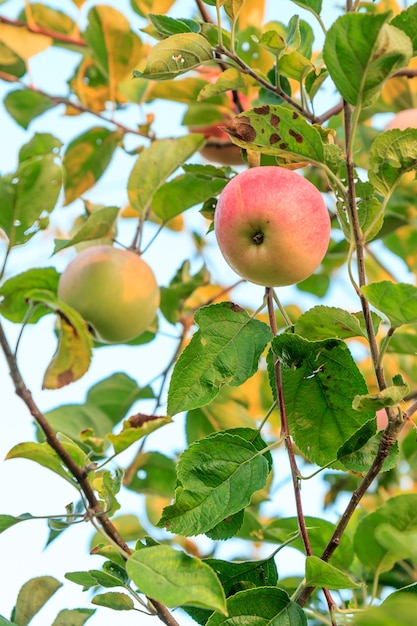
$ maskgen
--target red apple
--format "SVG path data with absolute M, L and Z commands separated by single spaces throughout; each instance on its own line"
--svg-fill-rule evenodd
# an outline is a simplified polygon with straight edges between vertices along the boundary
M 58 297 L 65 303 L 73 307 L 89 323 L 98 339 L 103 342 L 116 343 L 128 341 L 143 333 L 154 320 L 159 303 L 159 289 L 152 271 L 143 259 L 132 251 L 124 250 L 107 245 L 98 245 L 86 248 L 75 256 L 61 275 L 58 286 Z
M 249 169 L 235 176 L 221 192 L 214 215 L 214 228 L 219 247 L 227 263 L 242 277 L 256 284 L 270 287 L 295 284 L 309 277 L 320 264 L 326 254 L 330 237 L 330 220 L 328 211 L 322 196 L 315 186 L 299 174 L 278 166 L 264 166 Z
M 417 128 L 417 107 L 412 109 L 406 109 L 399 112 L 395 115 L 385 127 L 385 130 L 397 129 L 404 130 L 408 128 Z

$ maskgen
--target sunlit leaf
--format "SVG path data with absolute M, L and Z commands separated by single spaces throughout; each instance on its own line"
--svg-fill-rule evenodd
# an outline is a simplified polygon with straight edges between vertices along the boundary
M 134 415 L 124 422 L 122 431 L 117 434 L 108 433 L 107 438 L 113 445 L 116 454 L 120 453 L 137 441 L 147 436 L 151 433 L 172 421 L 171 417 L 157 416 L 150 416 L 142 415 L 143 420 L 137 420 L 134 418 L 141 417 Z
M 109 244 L 111 244 L 111 237 L 114 231 L 114 225 L 120 209 L 112 206 L 102 208 L 92 212 L 83 225 L 70 240 L 55 239 L 55 244 L 54 253 L 83 241 L 90 241 L 102 238 L 108 238 Z
M 105 592 L 107 593 L 98 594 L 94 596 L 91 600 L 92 604 L 102 606 L 116 610 L 130 610 L 134 609 L 134 603 L 131 597 L 124 593 L 118 592 Z
M 27 61 L 32 57 L 52 46 L 53 40 L 50 36 L 40 33 L 33 33 L 24 28 L 17 28 L 9 24 L 1 23 L 0 26 L 0 41 L 6 45 L 12 50 L 21 58 Z
M 133 553 L 127 561 L 127 572 L 142 593 L 159 600 L 169 607 L 181 605 L 192 605 L 212 609 L 226 614 L 224 591 L 214 571 L 200 559 L 194 558 L 168 546 L 157 545 L 152 547 L 143 548 Z
M 12 246 L 26 242 L 38 232 L 46 227 L 48 223 L 48 215 L 54 208 L 60 192 L 62 183 L 62 169 L 56 156 L 52 154 L 46 154 L 27 159 L 19 164 L 18 168 L 14 174 L 0 178 L 0 203 L 2 207 L 0 214 L 0 228 L 4 231 Z
M 367 337 L 362 313 L 358 314 L 352 314 L 345 310 L 335 307 L 330 307 L 319 305 L 310 309 L 301 315 L 297 320 L 295 326 L 295 332 L 300 335 L 312 341 L 320 340 L 335 337 L 342 339 L 352 337 Z M 374 313 L 372 317 L 375 332 L 377 331 L 381 319 Z
M 46 443 L 25 442 L 15 445 L 8 453 L 5 459 L 22 458 L 31 460 L 49 469 L 69 481 L 73 486 L 77 486 L 75 480 L 64 465 L 62 461 L 55 451 Z M 79 466 L 83 467 L 87 461 L 87 457 L 84 451 L 72 441 L 61 436 L 60 439 L 62 445 Z
M 204 139 L 202 135 L 188 135 L 181 138 L 160 140 L 154 142 L 147 148 L 140 153 L 131 172 L 128 183 L 128 194 L 131 205 L 141 214 L 148 208 L 154 195 L 170 175 L 192 155 L 204 145 Z
M 136 66 L 143 55 L 142 43 L 138 35 L 131 30 L 129 22 L 125 15 L 111 6 L 99 5 L 91 8 L 88 14 L 88 25 L 85 32 L 85 38 L 91 49 L 94 61 L 113 86 L 131 74 L 132 68 Z
M 22 323 L 24 319 L 27 323 L 35 323 L 43 316 L 51 313 L 51 308 L 40 303 L 34 308 L 30 316 L 28 316 L 30 304 L 28 301 L 27 296 L 32 290 L 37 289 L 45 290 L 55 294 L 57 290 L 59 275 L 55 268 L 50 267 L 48 268 L 35 268 L 27 270 L 8 279 L 0 288 L 0 314 L 12 322 Z
M 91 188 L 100 178 L 109 164 L 116 148 L 120 143 L 122 136 L 120 132 L 100 127 L 94 127 L 83 133 L 70 142 L 65 153 L 63 160 L 63 165 L 66 173 L 65 182 L 65 204 L 69 204 L 76 199 L 85 191 Z
M 51 576 L 41 576 L 32 579 L 25 583 L 21 588 L 18 595 L 14 611 L 14 619 L 19 626 L 26 626 L 44 605 L 63 584 Z
M 64 609 L 60 611 L 51 626 L 83 626 L 88 619 L 94 615 L 95 611 L 94 609 L 87 609 L 80 608 L 76 609 Z
M 173 35 L 157 43 L 152 49 L 147 59 L 146 67 L 143 72 L 135 71 L 132 76 L 147 78 L 154 80 L 165 80 L 181 74 L 201 65 L 202 63 L 213 60 L 213 53 L 212 48 L 206 38 L 199 34 L 189 32 Z

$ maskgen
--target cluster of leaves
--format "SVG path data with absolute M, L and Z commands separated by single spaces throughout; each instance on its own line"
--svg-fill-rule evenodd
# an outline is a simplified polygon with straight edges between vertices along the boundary
M 196 272 L 185 258 L 168 285 L 161 288 L 160 322 L 178 334 L 174 356 L 166 358 L 160 377 L 142 386 L 124 372 L 113 373 L 90 388 L 84 403 L 63 405 L 44 413 L 33 403 L 1 325 L 0 340 L 17 390 L 36 421 L 36 440 L 15 445 L 6 458 L 28 458 L 62 477 L 76 489 L 78 500 L 59 518 L 49 519 L 51 542 L 79 519 L 89 518 L 102 533 L 91 551 L 105 559 L 101 569 L 67 573 L 68 580 L 94 591 L 93 604 L 117 610 L 144 610 L 172 626 L 178 623 L 165 607 L 182 607 L 197 623 L 212 626 L 233 623 L 303 626 L 321 623 L 371 625 L 414 624 L 416 607 L 416 448 L 411 419 L 415 410 L 417 286 L 398 281 L 383 261 L 388 250 L 414 274 L 417 269 L 415 238 L 416 204 L 417 128 L 377 130 L 377 115 L 417 108 L 417 91 L 414 84 L 417 50 L 417 5 L 404 10 L 385 0 L 364 6 L 348 1 L 346 10 L 325 30 L 321 0 L 292 0 L 323 30 L 324 48 L 316 51 L 312 24 L 295 14 L 286 24 L 274 18 L 264 23 L 264 3 L 257 0 L 205 0 L 196 2 L 191 18 L 172 17 L 176 0 L 131 0 L 141 34 L 118 9 L 96 4 L 88 11 L 83 31 L 69 14 L 40 3 L 26 4 L 15 20 L 0 18 L 0 79 L 14 85 L 3 101 L 8 114 L 24 129 L 53 108 L 64 106 L 66 116 L 92 114 L 99 122 L 65 144 L 49 132 L 38 132 L 20 149 L 16 169 L 0 177 L 1 284 L 0 316 L 25 328 L 47 315 L 56 316 L 58 348 L 43 377 L 45 389 L 58 389 L 81 378 L 89 368 L 93 352 L 113 349 L 96 343 L 85 320 L 56 297 L 59 273 L 54 267 L 29 267 L 10 277 L 9 262 L 19 245 L 36 246 L 43 232 L 55 233 L 48 216 L 74 203 L 82 208 L 70 235 L 55 237 L 54 254 L 71 247 L 118 242 L 118 225 L 132 215 L 129 245 L 143 253 L 143 231 L 152 232 L 151 245 L 157 248 L 165 228 L 185 230 L 183 214 L 194 206 L 211 219 L 216 198 L 236 171 L 202 162 L 197 153 L 206 145 L 204 135 L 185 131 L 180 137 L 158 137 L 153 105 L 158 99 L 182 104 L 184 128 L 226 121 L 231 144 L 242 148 L 242 162 L 298 167 L 326 195 L 332 219 L 332 241 L 321 268 L 293 291 L 301 298 L 307 291 L 316 303 L 302 313 L 299 305 L 272 311 L 272 292 L 267 289 L 268 315 L 253 315 L 226 299 L 230 285 L 219 285 L 204 266 Z M 68 84 L 70 98 L 38 90 L 28 77 L 28 58 L 57 45 L 81 58 Z M 349 502 L 338 523 L 303 515 L 298 464 L 326 473 L 328 507 L 345 491 Z M 104 177 L 117 149 L 132 159 L 126 182 L 129 207 L 96 205 L 84 197 Z M 20 592 L 11 621 L 0 616 L 0 623 L 22 626 L 30 620 L 61 584 L 50 576 L 29 581 Z M 291 518 L 265 512 L 265 503 L 274 499 L 272 474 L 280 471 L 280 447 L 288 452 L 297 506 Z M 187 447 L 177 460 L 146 448 L 148 435 L 185 413 Z M 319 303 L 331 290 L 344 266 L 351 279 L 352 310 Z M 288 544 L 305 555 L 305 570 L 296 578 L 278 578 L 279 551 Z M 240 537 L 260 558 L 228 561 L 217 558 L 217 542 Z M 117 497 L 123 487 L 146 498 L 146 520 L 122 514 Z M 118 109 L 144 107 L 148 112 L 138 126 L 129 127 L 117 120 Z M 111 471 L 106 464 L 133 445 L 139 446 L 131 466 Z M 55 624 L 84 624 L 93 609 L 60 612 Z M 157 324 L 129 343 L 132 352 L 155 340 L 159 332 Z M 35 517 L 0 515 L 0 532 Z M 337 95 L 333 108 L 316 113 L 328 84 Z M 204 257 L 206 234 L 190 233 L 199 259 Z M 252 105 L 234 117 L 230 107 L 244 95 Z M 203 557 L 194 536 L 208 536 L 213 547 Z M 410 475 L 411 493 L 400 492 L 404 471 Z M 379 607 L 367 607 L 390 587 L 392 592 Z M 133 412 L 153 400 L 155 413 Z M 328 590 L 340 590 L 339 609 Z M 376 412 L 388 422 L 382 429 Z

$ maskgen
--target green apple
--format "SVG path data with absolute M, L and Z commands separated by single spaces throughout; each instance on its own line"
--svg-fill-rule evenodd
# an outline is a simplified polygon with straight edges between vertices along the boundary
M 109 343 L 125 342 L 136 337 L 146 330 L 155 318 L 160 296 L 158 286 L 152 270 L 142 258 L 134 252 L 113 247 L 109 245 L 97 245 L 85 249 L 77 254 L 61 275 L 58 286 L 58 298 L 78 311 L 91 327 L 98 340 Z
M 254 283 L 268 287 L 290 285 L 306 279 L 317 269 L 326 254 L 330 237 L 330 220 L 328 211 L 322 195 L 313 184 L 296 172 L 277 166 L 263 166 L 249 169 L 235 176 L 221 192 L 214 215 L 214 228 L 219 247 L 227 263 L 242 277 Z

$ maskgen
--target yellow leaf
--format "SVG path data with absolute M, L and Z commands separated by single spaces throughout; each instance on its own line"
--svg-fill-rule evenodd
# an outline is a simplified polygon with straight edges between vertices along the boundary
M 40 34 L 34 34 L 29 32 L 23 28 L 19 28 L 6 24 L 0 24 L 0 40 L 17 54 L 25 61 L 48 48 L 52 45 L 53 39 L 48 36 Z
M 243 29 L 249 26 L 261 27 L 263 23 L 264 19 L 265 4 L 265 0 L 246 0 L 246 2 L 244 3 L 239 15 L 239 28 Z

